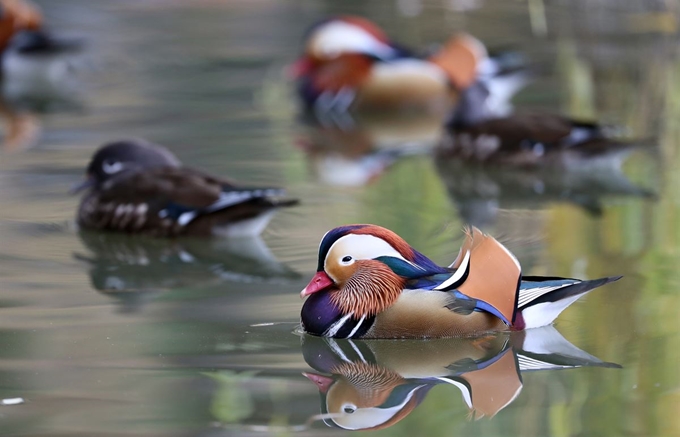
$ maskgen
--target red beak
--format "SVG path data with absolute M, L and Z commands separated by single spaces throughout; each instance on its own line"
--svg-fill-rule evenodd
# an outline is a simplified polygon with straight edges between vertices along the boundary
M 302 290 L 300 294 L 302 298 L 309 295 L 323 290 L 333 285 L 333 281 L 331 279 L 324 271 L 319 271 L 315 275 L 306 287 Z
M 313 373 L 304 372 L 301 374 L 311 381 L 316 384 L 319 389 L 319 391 L 323 393 L 327 393 L 330 387 L 334 382 L 333 378 Z
M 302 57 L 287 67 L 285 72 L 287 77 L 292 80 L 296 80 L 308 74 L 313 68 L 314 64 L 310 59 L 306 57 Z

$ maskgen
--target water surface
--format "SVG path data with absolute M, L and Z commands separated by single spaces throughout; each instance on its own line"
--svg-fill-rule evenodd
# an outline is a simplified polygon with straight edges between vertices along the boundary
M 541 2 L 391 2 L 131 1 L 39 1 L 53 28 L 87 37 L 89 70 L 72 105 L 34 116 L 41 128 L 36 144 L 23 151 L 3 151 L 0 170 L 0 399 L 24 397 L 22 406 L 0 406 L 0 436 L 136 436 L 321 435 L 347 432 L 321 421 L 328 384 L 346 383 L 338 367 L 309 357 L 322 356 L 368 370 L 385 367 L 409 380 L 394 387 L 382 407 L 397 409 L 410 393 L 418 404 L 374 435 L 544 436 L 549 435 L 679 435 L 680 378 L 679 289 L 680 126 L 676 14 L 642 7 L 646 2 L 552 2 L 546 10 Z M 607 185 L 580 174 L 554 188 L 555 175 L 476 174 L 438 162 L 429 154 L 369 161 L 368 178 L 359 170 L 331 174 L 326 147 L 335 163 L 349 161 L 335 148 L 368 140 L 370 147 L 428 140 L 439 125 L 427 119 L 401 131 L 379 119 L 362 121 L 368 134 L 342 139 L 346 133 L 302 124 L 283 67 L 295 58 L 305 26 L 331 13 L 356 13 L 373 19 L 404 43 L 423 48 L 461 28 L 471 31 L 493 47 L 518 47 L 536 64 L 536 80 L 515 98 L 518 106 L 600 119 L 620 129 L 623 137 L 644 139 L 649 148 L 632 154 L 619 175 L 605 177 Z M 595 277 L 622 274 L 626 277 L 593 293 L 563 313 L 555 327 L 587 367 L 574 369 L 521 371 L 506 363 L 522 363 L 521 341 L 502 337 L 475 342 L 397 345 L 421 351 L 423 362 L 440 363 L 425 350 L 454 365 L 448 371 L 473 381 L 477 368 L 492 369 L 473 382 L 473 411 L 459 386 L 446 381 L 413 391 L 430 370 L 369 345 L 320 345 L 321 353 L 295 331 L 301 305 L 298 293 L 314 273 L 318 241 L 328 229 L 345 223 L 370 222 L 389 227 L 442 265 L 457 254 L 464 220 L 474 220 L 516 252 L 526 274 Z M 303 205 L 277 214 L 261 240 L 241 242 L 159 241 L 78 232 L 72 221 L 78 199 L 67 195 L 95 148 L 107 140 L 136 135 L 166 145 L 188 164 L 253 184 L 285 186 Z M 501 394 L 475 389 L 483 381 L 500 381 Z M 481 405 L 495 395 L 513 400 L 505 405 Z

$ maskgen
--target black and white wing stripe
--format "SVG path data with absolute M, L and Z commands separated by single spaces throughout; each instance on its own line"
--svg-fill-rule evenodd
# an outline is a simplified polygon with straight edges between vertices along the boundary
M 563 283 L 523 289 L 520 287 L 517 307 L 521 309 L 521 308 L 525 306 L 531 302 L 555 290 L 561 289 L 569 286 L 577 284 L 582 281 L 575 280 L 573 281 L 565 282 Z
M 185 226 L 200 215 L 214 212 L 222 210 L 254 199 L 280 195 L 283 193 L 283 190 L 277 189 L 238 189 L 240 190 L 223 191 L 216 202 L 204 208 L 191 210 L 183 213 L 178 217 L 177 222 L 180 226 Z

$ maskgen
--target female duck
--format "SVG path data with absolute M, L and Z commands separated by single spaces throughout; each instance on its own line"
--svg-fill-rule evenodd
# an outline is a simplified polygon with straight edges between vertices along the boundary
M 590 290 L 621 278 L 610 277 L 587 281 L 566 278 L 522 276 L 519 262 L 504 246 L 475 228 L 470 229 L 456 260 L 447 268 L 439 266 L 417 251 L 392 231 L 373 225 L 352 225 L 335 228 L 326 234 L 320 243 L 317 273 L 301 293 L 302 297 L 309 296 L 302 309 L 301 320 L 303 329 L 310 334 L 340 338 L 413 338 L 471 336 L 491 331 L 518 330 L 548 325 L 570 304 Z
M 278 208 L 292 206 L 298 203 L 296 199 L 278 199 L 283 191 L 276 188 L 262 188 L 244 187 L 224 178 L 212 176 L 194 169 L 183 167 L 178 159 L 164 147 L 141 140 L 124 140 L 103 145 L 94 155 L 86 171 L 86 179 L 72 191 L 88 190 L 81 201 L 77 216 L 78 224 L 84 228 L 168 237 L 185 236 L 254 236 L 260 234 Z

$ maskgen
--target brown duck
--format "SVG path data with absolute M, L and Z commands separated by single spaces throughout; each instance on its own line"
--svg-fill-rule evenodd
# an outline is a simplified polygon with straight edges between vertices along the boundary
M 179 160 L 164 147 L 141 140 L 123 140 L 104 145 L 96 152 L 87 168 L 85 181 L 74 188 L 73 192 L 88 190 L 81 200 L 77 215 L 77 222 L 82 228 L 145 234 L 162 237 L 172 237 L 188 235 L 199 236 L 252 236 L 260 234 L 278 208 L 292 206 L 299 202 L 294 199 L 278 199 L 283 190 L 276 188 L 257 188 L 241 186 L 230 180 L 209 175 L 201 171 L 182 166 Z
M 503 116 L 499 116 L 487 107 L 489 90 L 482 84 L 476 84 L 463 92 L 456 108 L 452 114 L 438 151 L 439 158 L 460 160 L 482 164 L 497 164 L 505 166 L 526 167 L 547 167 L 571 169 L 582 166 L 584 162 L 603 161 L 611 165 L 618 165 L 624 156 L 639 143 L 626 143 L 613 139 L 608 129 L 594 122 L 578 120 L 556 114 L 537 112 L 518 112 Z

